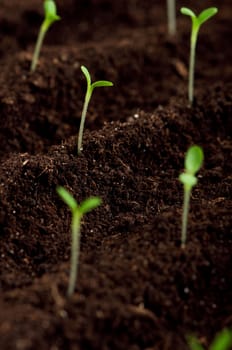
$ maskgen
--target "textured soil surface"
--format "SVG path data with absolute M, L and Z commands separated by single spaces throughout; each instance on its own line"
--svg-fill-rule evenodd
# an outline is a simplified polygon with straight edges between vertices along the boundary
M 180 6 L 188 6 L 198 13 L 205 7 L 218 5 L 212 1 L 179 1 L 177 11 L 178 32 L 174 38 L 167 35 L 165 2 L 160 0 L 80 0 L 57 1 L 58 12 L 63 18 L 50 29 L 45 41 L 37 70 L 32 74 L 29 69 L 38 29 L 42 20 L 43 11 L 40 0 L 2 0 L 0 11 L 0 137 L 1 141 L 0 158 L 0 350 L 189 350 L 186 335 L 195 333 L 206 350 L 217 332 L 226 327 L 232 327 L 232 141 L 232 52 L 229 40 L 232 36 L 231 19 L 231 0 L 220 0 L 219 13 L 201 28 L 197 49 L 195 100 L 191 108 L 188 103 L 187 92 L 190 19 L 179 14 Z M 84 217 L 82 224 L 81 252 L 76 290 L 71 298 L 66 297 L 70 263 L 70 212 L 55 192 L 58 185 L 62 185 L 72 193 L 79 203 L 90 195 L 102 197 L 102 205 Z M 204 165 L 198 174 L 199 181 L 192 193 L 186 249 L 180 249 L 180 238 L 183 190 L 177 178 L 183 169 L 185 152 L 192 143 L 203 147 L 205 158 Z M 76 143 L 86 84 L 80 69 L 81 64 L 87 66 L 94 80 L 105 79 L 114 82 L 114 87 L 94 90 L 87 116 L 82 155 L 77 156 Z

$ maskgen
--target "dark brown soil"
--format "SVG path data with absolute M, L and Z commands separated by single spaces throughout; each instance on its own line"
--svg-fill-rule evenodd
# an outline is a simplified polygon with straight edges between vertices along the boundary
M 165 5 L 163 1 L 139 0 L 79 0 L 58 1 L 58 11 L 62 18 L 48 33 L 37 70 L 33 75 L 29 70 L 35 39 L 42 19 L 41 0 L 19 2 L 2 0 L 0 12 L 0 112 L 1 163 L 0 176 L 0 350 L 187 350 L 186 335 L 196 334 L 206 349 L 218 331 L 225 327 L 232 327 L 232 195 L 232 141 L 232 52 L 229 40 L 232 34 L 231 23 L 231 0 L 220 0 L 218 14 L 201 28 L 197 50 L 195 104 L 190 109 L 187 99 L 187 85 L 190 19 L 178 14 L 178 33 L 174 39 L 167 36 Z M 99 195 L 104 203 L 83 219 L 79 276 L 75 293 L 70 299 L 66 298 L 70 263 L 70 212 L 55 192 L 58 185 L 65 186 L 79 202 L 91 195 Z M 177 177 L 183 168 L 185 151 L 192 143 L 203 146 L 205 157 L 204 167 L 199 174 L 199 182 L 192 193 L 186 250 L 180 249 L 180 233 L 183 191 Z M 76 140 L 86 84 L 80 69 L 81 64 L 87 65 L 94 79 L 106 79 L 114 82 L 114 87 L 94 90 L 86 122 L 83 153 L 77 157 Z M 177 8 L 186 5 L 198 12 L 205 7 L 216 5 L 211 0 L 200 2 L 180 0 Z

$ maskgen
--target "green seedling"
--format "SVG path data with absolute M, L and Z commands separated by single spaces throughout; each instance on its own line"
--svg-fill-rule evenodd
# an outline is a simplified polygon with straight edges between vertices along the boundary
M 201 25 L 213 16 L 219 11 L 216 7 L 212 7 L 204 10 L 197 16 L 196 15 L 193 11 L 188 8 L 184 7 L 182 7 L 180 11 L 183 14 L 191 17 L 192 21 L 192 26 L 190 44 L 190 49 L 189 70 L 188 95 L 189 101 L 191 105 L 192 105 L 194 94 L 194 77 L 195 65 L 196 47 L 199 29 L 200 29 Z
M 86 213 L 91 211 L 96 208 L 101 204 L 101 199 L 98 197 L 91 197 L 85 200 L 79 205 L 74 198 L 66 189 L 62 187 L 58 187 L 57 192 L 61 198 L 67 205 L 71 211 L 72 215 L 71 228 L 71 238 L 72 236 L 71 245 L 71 264 L 70 271 L 69 282 L 67 294 L 69 298 L 74 292 L 77 278 L 78 270 L 79 259 L 80 249 L 80 240 L 81 222 L 82 218 Z
M 209 348 L 209 350 L 229 350 L 232 344 L 232 331 L 228 329 L 224 329 L 216 336 Z M 187 336 L 188 343 L 190 347 L 191 350 L 205 350 L 198 340 L 198 339 L 193 336 L 189 336 L 188 338 Z
M 96 87 L 106 87 L 113 86 L 113 83 L 109 81 L 97 81 L 93 83 L 91 83 L 91 78 L 90 74 L 88 70 L 85 66 L 81 66 L 82 71 L 85 76 L 87 83 L 87 88 L 83 107 L 81 116 L 81 120 L 79 132 L 78 137 L 78 145 L 77 149 L 79 155 L 80 154 L 82 150 L 82 144 L 84 125 L 85 121 L 88 107 L 93 91 Z
M 179 178 L 180 182 L 184 185 L 184 199 L 182 219 L 182 224 L 181 243 L 181 247 L 184 248 L 185 246 L 187 234 L 187 227 L 189 207 L 190 198 L 192 189 L 197 183 L 197 178 L 195 175 L 201 167 L 203 162 L 204 156 L 202 148 L 198 146 L 193 146 L 188 149 L 185 158 L 185 169 L 184 173 L 180 174 Z
M 174 36 L 176 33 L 176 1 L 174 0 L 167 0 L 167 8 L 168 26 L 168 32 L 170 36 Z
M 40 52 L 43 41 L 46 34 L 51 25 L 56 21 L 60 20 L 60 16 L 57 15 L 57 13 L 55 1 L 51 0 L 45 0 L 44 3 L 44 19 L 41 25 L 34 51 L 30 69 L 32 73 L 34 71 L 35 71 L 37 65 Z

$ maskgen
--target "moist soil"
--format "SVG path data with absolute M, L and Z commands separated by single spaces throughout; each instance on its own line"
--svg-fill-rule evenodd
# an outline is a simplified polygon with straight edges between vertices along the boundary
M 139 0 L 90 0 L 57 2 L 58 10 L 63 19 L 52 26 L 45 40 L 37 70 L 32 74 L 29 70 L 34 45 L 43 14 L 40 0 L 2 0 L 0 12 L 0 112 L 1 164 L 0 177 L 0 350 L 126 350 L 188 350 L 186 335 L 195 334 L 206 350 L 217 332 L 226 327 L 232 327 L 232 202 L 231 141 L 232 121 L 232 52 L 229 40 L 232 34 L 231 21 L 231 0 L 220 0 L 219 13 L 201 28 L 197 50 L 195 97 L 193 106 L 189 107 L 187 95 L 190 19 L 179 14 L 180 6 L 188 6 L 198 13 L 205 7 L 217 5 L 212 1 L 179 1 L 177 8 L 178 33 L 173 37 L 168 36 L 166 25 L 166 9 L 163 1 Z M 55 192 L 58 185 L 66 187 L 79 202 L 91 195 L 102 197 L 102 205 L 84 217 L 82 224 L 81 252 L 76 290 L 71 298 L 66 297 L 70 265 L 70 212 Z M 203 147 L 205 156 L 204 166 L 198 174 L 199 182 L 192 192 L 186 249 L 180 248 L 180 238 L 183 190 L 177 178 L 183 169 L 185 152 L 192 143 Z M 76 143 L 86 83 L 80 68 L 81 64 L 89 68 L 93 79 L 106 79 L 114 82 L 114 87 L 94 90 L 87 117 L 82 154 L 78 157 Z

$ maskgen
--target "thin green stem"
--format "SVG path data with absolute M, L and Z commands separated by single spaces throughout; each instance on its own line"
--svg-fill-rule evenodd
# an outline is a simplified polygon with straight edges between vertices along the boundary
M 194 97 L 194 83 L 195 65 L 196 50 L 197 36 L 197 32 L 194 31 L 191 36 L 191 46 L 190 50 L 189 69 L 189 73 L 188 92 L 188 96 L 190 104 L 192 105 Z
M 168 24 L 168 33 L 172 36 L 176 34 L 176 5 L 175 0 L 167 0 L 167 6 Z
M 72 239 L 71 250 L 71 254 L 70 265 L 71 263 L 70 271 L 69 282 L 67 294 L 69 298 L 72 294 L 73 294 L 75 289 L 78 271 L 78 266 L 80 250 L 80 235 L 81 217 L 80 213 L 77 212 L 73 214 L 71 227 Z
M 184 248 L 185 248 L 185 246 L 187 235 L 187 225 L 188 221 L 189 205 L 190 200 L 191 190 L 185 188 L 184 191 L 184 201 L 183 206 L 182 221 L 182 225 L 181 242 L 181 247 Z
M 88 93 L 87 91 L 85 98 L 84 104 L 81 116 L 81 120 L 80 125 L 78 136 L 78 150 L 77 148 L 78 156 L 81 153 L 82 149 L 82 143 L 84 127 L 87 111 L 89 103 L 92 93 Z
M 45 23 L 43 23 L 40 28 L 39 34 L 37 39 L 35 49 L 33 54 L 33 58 L 31 64 L 30 70 L 31 72 L 35 71 L 36 65 L 37 67 L 38 60 L 42 45 L 46 32 L 46 30 L 44 24 Z

